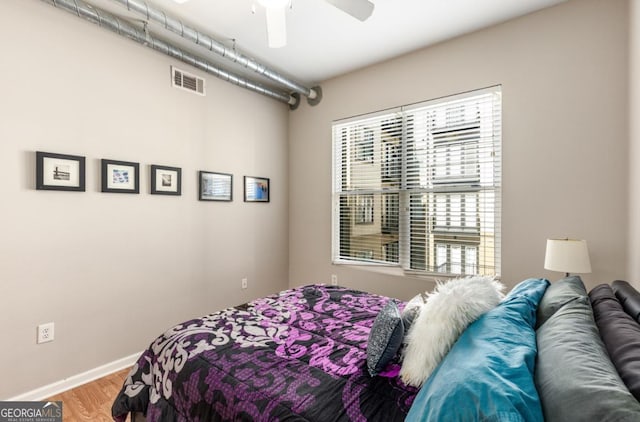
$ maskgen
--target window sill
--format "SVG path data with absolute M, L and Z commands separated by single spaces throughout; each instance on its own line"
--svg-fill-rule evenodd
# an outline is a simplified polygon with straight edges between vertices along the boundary
M 343 260 L 333 261 L 333 265 L 345 266 L 351 269 L 367 271 L 390 276 L 412 278 L 431 281 L 435 282 L 440 280 L 452 278 L 446 275 L 437 275 L 406 271 L 399 266 L 393 266 L 385 264 L 370 263 L 366 263 L 355 261 Z
M 345 266 L 353 269 L 369 271 L 378 273 L 383 274 L 395 276 L 405 276 L 404 270 L 398 266 L 391 266 L 384 264 L 368 263 L 364 263 L 356 261 L 340 260 L 338 261 L 334 261 L 333 265 Z
M 415 271 L 407 271 L 398 266 L 393 266 L 381 263 L 365 263 L 357 261 L 341 260 L 331 262 L 333 265 L 344 266 L 356 270 L 360 270 L 398 277 L 404 277 L 430 281 L 434 282 L 443 281 L 460 277 L 475 277 L 472 275 L 449 274 L 433 273 L 426 273 Z M 495 280 L 501 281 L 501 276 L 493 276 Z

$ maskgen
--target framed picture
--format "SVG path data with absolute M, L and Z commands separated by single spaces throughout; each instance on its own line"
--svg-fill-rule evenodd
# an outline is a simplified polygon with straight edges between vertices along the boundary
M 204 201 L 232 201 L 232 175 L 230 174 L 204 171 L 199 171 L 199 200 Z
M 155 165 L 151 165 L 151 194 L 174 195 L 181 195 L 181 168 Z
M 270 198 L 270 194 L 269 179 L 265 178 L 248 176 L 244 176 L 244 202 L 269 202 Z
M 36 190 L 42 190 L 82 191 L 85 191 L 85 157 L 36 151 Z
M 102 192 L 121 193 L 130 193 L 139 194 L 139 163 L 101 159 L 101 166 Z

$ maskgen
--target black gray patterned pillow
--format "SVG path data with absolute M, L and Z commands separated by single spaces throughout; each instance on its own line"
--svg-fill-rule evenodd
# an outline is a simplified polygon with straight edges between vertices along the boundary
M 402 343 L 404 335 L 404 328 L 400 312 L 396 303 L 391 299 L 377 316 L 372 327 L 368 338 L 367 353 L 367 367 L 371 376 L 375 376 L 384 370 L 387 365 L 396 355 Z

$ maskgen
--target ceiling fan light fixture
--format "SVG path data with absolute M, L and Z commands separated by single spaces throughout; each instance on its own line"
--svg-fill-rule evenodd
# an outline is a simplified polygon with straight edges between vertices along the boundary
M 290 0 L 257 0 L 259 4 L 268 9 L 281 8 L 285 8 L 290 2 Z
M 372 15 L 375 5 L 371 1 L 367 0 L 325 0 L 325 1 L 346 13 L 357 19 L 361 21 L 365 21 Z

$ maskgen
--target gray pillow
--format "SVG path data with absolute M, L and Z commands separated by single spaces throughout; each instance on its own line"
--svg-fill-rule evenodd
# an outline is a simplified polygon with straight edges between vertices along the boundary
M 546 292 L 552 291 L 545 308 L 538 312 L 547 317 L 536 331 L 538 351 L 534 378 L 541 400 L 545 421 L 550 422 L 596 421 L 600 422 L 613 421 L 640 421 L 640 404 L 631 394 L 621 380 L 609 358 L 594 321 L 593 312 L 584 286 L 578 277 L 572 277 L 552 284 Z
M 584 286 L 579 276 L 572 276 L 560 280 L 551 284 L 546 291 L 537 309 L 537 317 L 536 328 L 540 327 L 550 317 L 557 311 L 569 302 L 575 300 L 581 300 L 588 304 L 588 299 L 586 295 L 576 294 L 584 290 Z
M 420 293 L 410 300 L 406 305 L 403 310 L 401 314 L 402 319 L 405 333 L 409 330 L 411 326 L 416 319 L 420 312 L 422 307 L 427 301 L 427 295 L 424 293 Z
M 387 365 L 396 355 L 402 343 L 404 335 L 404 328 L 400 312 L 396 303 L 391 299 L 376 317 L 368 338 L 367 351 L 367 367 L 371 376 L 375 376 L 384 370 Z

